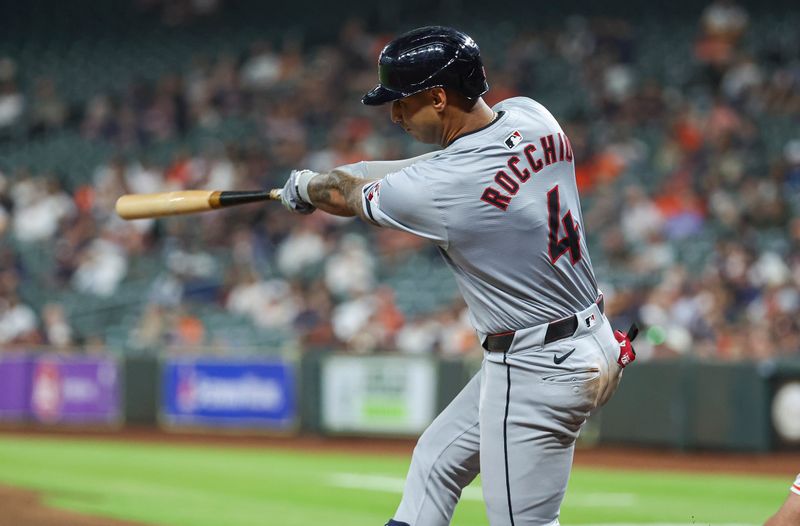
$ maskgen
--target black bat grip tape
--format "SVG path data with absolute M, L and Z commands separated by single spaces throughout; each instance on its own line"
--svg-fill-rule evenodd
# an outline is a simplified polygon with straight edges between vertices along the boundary
M 627 333 L 627 334 L 629 341 L 633 342 L 633 341 L 639 333 L 639 329 L 638 325 L 634 322 L 630 327 Z
M 262 201 L 269 199 L 269 192 L 261 191 L 224 191 L 220 193 L 219 202 L 222 207 L 240 204 L 250 203 Z

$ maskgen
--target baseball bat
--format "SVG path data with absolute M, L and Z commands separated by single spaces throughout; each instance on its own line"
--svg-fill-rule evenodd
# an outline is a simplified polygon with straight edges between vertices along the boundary
M 195 213 L 248 203 L 281 199 L 281 189 L 273 189 L 268 191 L 231 191 L 187 190 L 148 194 L 132 194 L 124 195 L 117 200 L 115 208 L 118 215 L 126 220 L 148 218 Z
M 637 336 L 639 332 L 639 328 L 637 324 L 634 322 L 629 329 L 627 333 L 627 335 L 630 341 L 633 342 Z

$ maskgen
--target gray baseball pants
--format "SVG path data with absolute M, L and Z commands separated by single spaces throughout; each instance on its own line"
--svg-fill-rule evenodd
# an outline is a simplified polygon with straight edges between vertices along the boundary
M 578 327 L 573 336 L 543 345 L 547 324 L 517 331 L 507 352 L 485 352 L 482 368 L 421 436 L 414 450 L 402 499 L 394 519 L 412 526 L 449 526 L 461 492 L 480 472 L 487 513 L 491 526 L 553 526 L 559 524 L 560 506 L 566 490 L 572 463 L 575 441 L 590 411 L 604 404 L 616 390 L 622 370 L 616 363 L 619 347 L 609 322 L 595 304 L 578 314 Z

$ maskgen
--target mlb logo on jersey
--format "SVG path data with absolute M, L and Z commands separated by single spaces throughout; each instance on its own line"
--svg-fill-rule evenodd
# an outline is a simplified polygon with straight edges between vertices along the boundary
M 365 188 L 367 200 L 377 205 L 379 203 L 380 189 L 380 180 L 370 185 L 366 188 Z
M 590 328 L 597 322 L 597 318 L 595 314 L 592 314 L 586 318 L 585 321 L 587 328 Z
M 522 141 L 523 137 L 519 131 L 514 131 L 503 143 L 510 149 L 512 149 L 518 145 Z
M 380 208 L 380 189 L 381 181 L 374 181 L 365 185 L 362 189 L 364 199 L 363 200 L 364 206 L 369 218 L 373 223 L 378 224 L 375 220 L 373 213 L 373 207 Z

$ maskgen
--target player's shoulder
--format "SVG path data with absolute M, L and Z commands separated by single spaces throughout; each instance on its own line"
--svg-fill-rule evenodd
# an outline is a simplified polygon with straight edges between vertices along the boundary
M 406 196 L 403 198 L 417 202 L 428 199 L 435 200 L 444 193 L 451 192 L 456 178 L 463 174 L 470 173 L 476 160 L 473 156 L 460 155 L 450 149 L 443 149 L 438 151 L 436 155 L 417 162 L 398 171 L 386 175 L 383 181 L 383 186 L 396 196 Z
M 547 108 L 542 104 L 530 98 L 521 96 L 506 99 L 496 104 L 492 109 L 496 112 L 507 112 L 513 115 L 522 116 L 529 118 L 534 118 L 538 120 L 547 120 L 555 122 L 555 118 Z
M 512 109 L 518 109 L 530 111 L 547 111 L 545 107 L 540 103 L 528 97 L 519 96 L 506 99 L 497 103 L 493 107 L 494 112 L 514 110 Z

